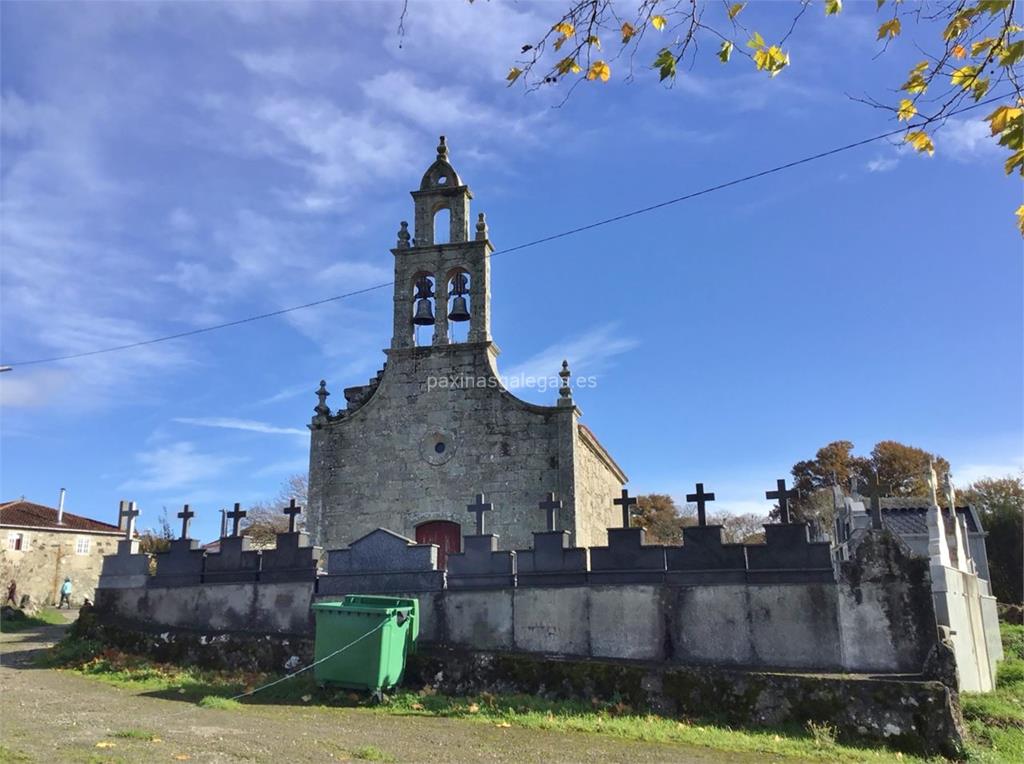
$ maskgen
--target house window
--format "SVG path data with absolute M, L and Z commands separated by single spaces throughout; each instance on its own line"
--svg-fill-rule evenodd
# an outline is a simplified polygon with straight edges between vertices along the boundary
M 88 537 L 78 537 L 76 544 L 76 554 L 81 555 L 89 554 L 90 550 L 91 539 Z
M 12 551 L 17 551 L 26 550 L 28 547 L 28 539 L 26 534 L 18 532 L 10 532 L 8 538 L 8 549 Z

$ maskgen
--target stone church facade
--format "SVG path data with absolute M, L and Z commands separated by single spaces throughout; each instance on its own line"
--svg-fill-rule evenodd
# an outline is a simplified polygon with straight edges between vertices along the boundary
M 462 535 L 476 533 L 475 520 L 466 508 L 480 491 L 495 508 L 485 514 L 486 532 L 499 534 L 502 549 L 532 547 L 532 532 L 546 530 L 546 514 L 537 505 L 551 491 L 563 502 L 556 528 L 569 531 L 574 546 L 605 545 L 607 528 L 621 525 L 621 511 L 611 503 L 628 478 L 580 419 L 581 413 L 572 398 L 565 364 L 556 406 L 535 405 L 516 398 L 501 383 L 495 363 L 499 352 L 490 332 L 490 243 L 484 214 L 480 213 L 470 236 L 470 192 L 449 162 L 443 136 L 435 162 L 427 169 L 418 191 L 413 191 L 415 239 L 403 221 L 395 249 L 394 331 L 385 366 L 368 385 L 345 389 L 346 408 L 332 412 L 326 401 L 329 394 L 323 382 L 312 422 L 307 526 L 315 544 L 338 549 L 380 527 L 426 543 L 438 543 L 443 554 L 460 551 Z M 446 209 L 450 230 L 435 232 L 435 218 Z

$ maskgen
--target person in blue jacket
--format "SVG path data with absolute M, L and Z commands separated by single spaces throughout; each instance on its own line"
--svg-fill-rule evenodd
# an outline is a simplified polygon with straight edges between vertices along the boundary
M 60 589 L 60 601 L 58 606 L 58 610 L 66 604 L 69 610 L 71 608 L 70 597 L 72 590 L 72 583 L 70 577 L 66 577 Z

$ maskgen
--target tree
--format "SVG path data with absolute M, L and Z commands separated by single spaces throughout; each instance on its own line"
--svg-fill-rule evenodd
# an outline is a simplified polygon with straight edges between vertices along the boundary
M 538 41 L 522 45 L 521 58 L 508 72 L 509 85 L 521 80 L 530 89 L 572 81 L 572 87 L 584 82 L 608 83 L 623 60 L 626 79 L 634 77 L 634 61 L 647 61 L 662 81 L 671 85 L 683 69 L 694 65 L 699 55 L 714 55 L 722 66 L 741 59 L 772 79 L 791 66 L 788 42 L 812 4 L 811 0 L 794 1 L 794 14 L 775 29 L 762 4 L 747 11 L 748 2 L 715 3 L 704 0 L 572 0 L 567 10 Z M 871 106 L 888 111 L 897 123 L 907 123 L 902 139 L 915 150 L 932 155 L 935 150 L 934 132 L 944 120 L 970 103 L 998 104 L 986 117 L 991 133 L 1010 154 L 1004 165 L 1007 174 L 1024 173 L 1024 102 L 1018 65 L 1024 58 L 1024 29 L 1013 19 L 1018 0 L 948 0 L 931 9 L 922 3 L 875 0 L 880 23 L 875 34 L 880 55 L 899 42 L 905 24 L 910 22 L 935 35 L 931 50 L 921 50 L 922 60 L 909 70 L 894 97 L 859 99 Z M 843 0 L 824 0 L 818 5 L 828 17 L 842 13 Z M 1024 203 L 1015 211 L 1024 236 Z
M 865 487 L 877 478 L 879 495 L 894 497 L 927 496 L 930 492 L 926 482 L 929 463 L 933 463 L 939 476 L 949 472 L 949 462 L 942 457 L 919 448 L 905 445 L 895 441 L 882 441 L 876 444 L 867 458 L 852 454 L 854 444 L 843 440 L 830 443 L 818 450 L 814 459 L 798 462 L 791 468 L 795 486 L 801 496 L 790 504 L 794 520 L 816 523 L 821 530 L 830 530 L 834 523 L 834 509 L 831 490 L 832 485 L 848 486 L 851 478 L 856 477 Z M 777 508 L 772 515 L 779 516 Z
M 707 520 L 710 525 L 722 525 L 722 543 L 737 543 L 754 544 L 763 542 L 765 535 L 763 525 L 769 522 L 769 517 L 753 513 L 735 514 L 723 512 L 709 513 Z
M 157 519 L 157 525 L 143 530 L 139 533 L 139 546 L 140 552 L 149 554 L 162 553 L 168 551 L 171 541 L 176 537 L 170 525 L 167 509 L 165 505 Z
M 983 478 L 958 491 L 957 504 L 968 504 L 978 511 L 984 529 L 988 534 L 986 541 L 993 594 L 1000 602 L 1024 604 L 1024 537 L 1024 476 L 1001 478 Z
M 247 515 L 242 522 L 242 533 L 251 539 L 253 545 L 258 548 L 274 547 L 276 534 L 287 532 L 289 527 L 289 518 L 282 511 L 290 502 L 293 497 L 298 505 L 305 507 L 308 494 L 308 477 L 304 474 L 296 474 L 291 476 L 283 483 L 279 492 L 274 499 L 257 501 L 247 507 Z M 304 514 L 297 517 L 297 527 L 302 530 L 305 526 Z
M 678 545 L 682 543 L 682 527 L 697 524 L 692 512 L 686 513 L 679 508 L 671 496 L 663 494 L 650 494 L 637 497 L 636 511 L 631 525 L 646 529 L 648 542 L 654 544 Z

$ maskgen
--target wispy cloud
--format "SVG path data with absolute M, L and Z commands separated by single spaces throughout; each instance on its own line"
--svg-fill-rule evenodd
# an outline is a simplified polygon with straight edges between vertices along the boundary
M 992 136 L 988 125 L 982 119 L 964 119 L 950 118 L 936 136 L 937 154 L 941 154 L 943 149 L 954 159 L 960 161 L 968 161 L 976 157 L 986 154 L 995 154 L 1001 151 L 996 141 Z
M 184 424 L 204 427 L 235 430 L 268 434 L 276 434 L 293 435 L 307 437 L 309 431 L 302 429 L 276 426 L 255 420 L 223 417 L 208 417 L 204 418 L 186 417 L 176 417 L 173 421 Z
M 548 378 L 560 370 L 562 361 L 567 359 L 574 375 L 593 375 L 609 366 L 615 357 L 627 352 L 639 344 L 637 340 L 622 333 L 617 323 L 610 323 L 593 328 L 578 336 L 553 344 L 531 357 L 502 372 L 504 377 L 527 377 Z
M 192 442 L 180 441 L 136 454 L 135 458 L 139 466 L 139 476 L 124 482 L 118 487 L 122 490 L 151 491 L 168 491 L 185 489 L 204 481 L 219 477 L 230 467 L 245 460 L 240 457 L 227 456 L 211 453 L 204 453 L 197 450 Z
M 865 166 L 868 172 L 875 173 L 880 173 L 892 170 L 899 165 L 899 159 L 895 157 L 877 157 L 867 162 Z

